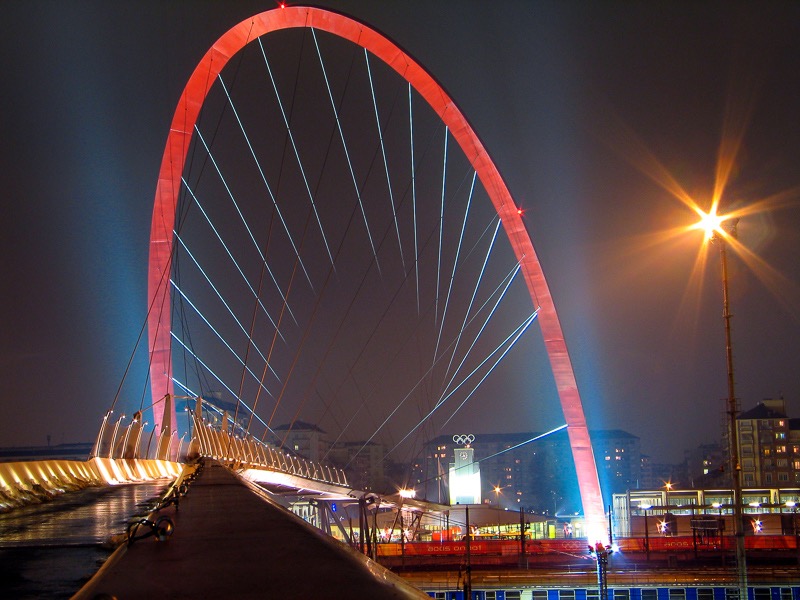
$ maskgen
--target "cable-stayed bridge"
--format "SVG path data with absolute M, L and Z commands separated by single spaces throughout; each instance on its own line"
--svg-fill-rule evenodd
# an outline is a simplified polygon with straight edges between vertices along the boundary
M 280 448 L 287 435 L 275 432 L 275 423 L 320 422 L 336 432 L 334 445 L 355 437 L 366 445 L 379 440 L 396 461 L 410 462 L 426 439 L 451 426 L 507 415 L 506 425 L 528 415 L 564 420 L 568 429 L 580 494 L 591 537 L 605 535 L 604 508 L 582 405 L 555 305 L 524 221 L 524 210 L 512 195 L 480 139 L 453 99 L 411 55 L 376 30 L 347 16 L 317 8 L 296 6 L 267 11 L 240 23 L 217 40 L 199 62 L 183 90 L 171 125 L 157 183 L 150 239 L 147 333 L 152 413 L 142 396 L 138 420 L 151 419 L 160 441 L 159 456 L 192 444 L 219 456 L 214 438 L 200 438 L 196 409 L 163 411 L 164 398 L 223 396 L 228 408 L 220 429 L 230 428 L 240 452 L 253 456 L 253 439 Z M 110 410 L 126 402 L 119 393 Z
M 479 137 L 453 99 L 412 55 L 366 24 L 328 10 L 294 5 L 260 13 L 228 30 L 201 58 L 184 88 L 170 126 L 156 186 L 150 237 L 146 339 L 150 398 L 141 393 L 138 407 L 124 381 L 101 424 L 93 456 L 117 461 L 148 460 L 176 463 L 202 458 L 233 469 L 273 491 L 315 497 L 319 505 L 347 499 L 365 504 L 370 496 L 349 486 L 346 466 L 332 467 L 328 455 L 314 462 L 287 451 L 277 423 L 324 422 L 336 435 L 334 446 L 352 438 L 363 440 L 362 451 L 379 439 L 397 462 L 411 462 L 425 440 L 457 424 L 522 422 L 533 415 L 566 423 L 589 539 L 606 538 L 604 508 L 584 412 L 555 304 L 524 219 L 525 211 L 512 194 Z

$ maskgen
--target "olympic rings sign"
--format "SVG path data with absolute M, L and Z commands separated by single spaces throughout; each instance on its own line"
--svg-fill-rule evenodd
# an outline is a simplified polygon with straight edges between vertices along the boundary
M 452 439 L 457 444 L 464 445 L 468 445 L 475 441 L 475 436 L 472 434 L 461 434 L 459 435 L 454 435 Z

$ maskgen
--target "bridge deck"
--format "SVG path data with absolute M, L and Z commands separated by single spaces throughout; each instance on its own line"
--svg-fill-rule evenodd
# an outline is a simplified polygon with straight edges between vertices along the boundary
M 279 506 L 261 497 L 226 468 L 208 460 L 204 469 L 190 485 L 177 510 L 173 507 L 165 508 L 158 514 L 169 516 L 175 523 L 174 534 L 166 541 L 158 542 L 148 538 L 120 547 L 92 580 L 76 595 L 76 599 L 90 599 L 98 597 L 135 598 L 340 598 L 427 598 L 424 594 L 387 570 L 322 533 Z

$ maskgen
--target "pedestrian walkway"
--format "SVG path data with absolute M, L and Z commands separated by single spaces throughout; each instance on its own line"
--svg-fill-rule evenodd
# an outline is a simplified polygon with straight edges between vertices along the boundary
M 75 596 L 74 600 L 209 598 L 329 599 L 348 598 L 392 599 L 427 598 L 424 594 L 381 566 L 326 535 L 267 498 L 217 462 L 208 460 L 176 506 L 168 506 L 152 517 L 168 516 L 174 523 L 173 534 L 163 542 L 152 536 L 120 547 L 91 581 Z

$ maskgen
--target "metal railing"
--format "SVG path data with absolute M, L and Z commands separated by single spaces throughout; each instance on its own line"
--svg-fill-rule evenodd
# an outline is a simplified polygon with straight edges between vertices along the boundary
M 284 473 L 316 481 L 344 487 L 348 486 L 347 476 L 343 470 L 330 465 L 311 461 L 291 454 L 246 434 L 238 435 L 215 426 L 203 419 L 198 418 L 194 413 L 190 413 L 193 429 L 193 434 L 188 451 L 189 456 L 195 455 L 213 458 L 236 468 L 262 469 Z
M 268 470 L 344 487 L 348 486 L 347 476 L 343 470 L 330 465 L 312 461 L 291 454 L 257 439 L 247 433 L 235 434 L 227 430 L 226 422 L 212 424 L 191 411 L 187 412 L 191 423 L 191 434 L 189 444 L 185 443 L 186 434 L 177 440 L 177 432 L 165 428 L 158 434 L 154 428 L 147 432 L 147 422 L 142 422 L 141 413 L 136 413 L 128 420 L 124 414 L 115 419 L 114 411 L 109 411 L 104 417 L 90 458 L 129 459 L 149 459 L 182 462 L 200 457 L 214 458 L 234 468 Z
M 109 411 L 103 418 L 95 444 L 89 458 L 130 459 L 141 459 L 164 460 L 182 462 L 185 435 L 176 441 L 177 432 L 165 430 L 157 434 L 154 426 L 148 433 L 147 428 L 148 423 L 143 421 L 140 413 L 136 413 L 127 421 L 128 417 L 124 413 L 115 419 L 114 411 Z

